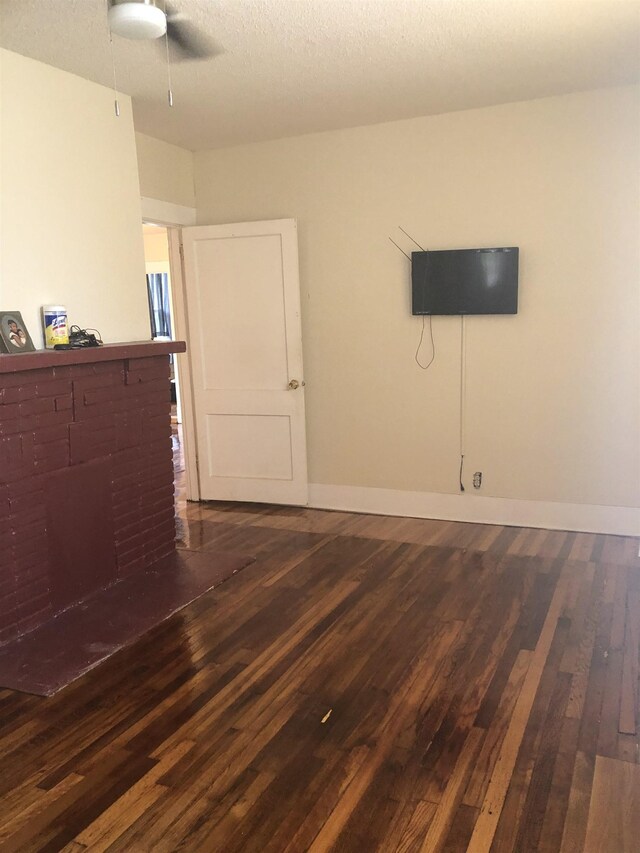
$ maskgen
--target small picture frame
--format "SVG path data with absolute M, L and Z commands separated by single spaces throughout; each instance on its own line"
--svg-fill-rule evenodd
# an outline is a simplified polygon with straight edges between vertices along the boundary
M 17 311 L 0 311 L 0 340 L 3 351 L 8 354 L 32 352 L 36 349 L 23 321 L 21 313 Z

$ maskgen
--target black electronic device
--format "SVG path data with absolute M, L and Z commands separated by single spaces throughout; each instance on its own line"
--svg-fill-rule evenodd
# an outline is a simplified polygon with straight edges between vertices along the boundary
M 76 326 L 71 326 L 69 333 L 69 342 L 73 348 L 97 347 L 102 345 L 102 341 L 100 337 L 99 333 L 94 334 L 95 330 L 86 330 Z
M 79 326 L 75 325 L 70 327 L 69 336 L 69 344 L 58 344 L 54 345 L 54 350 L 64 350 L 103 346 L 103 343 L 100 334 L 97 330 L 89 330 L 81 329 Z
M 417 315 L 455 315 L 518 314 L 518 281 L 519 249 L 515 247 L 504 247 L 412 252 L 412 314 Z

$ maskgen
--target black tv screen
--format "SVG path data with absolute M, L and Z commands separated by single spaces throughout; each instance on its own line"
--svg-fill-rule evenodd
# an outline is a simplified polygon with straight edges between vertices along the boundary
M 417 252 L 412 252 L 412 311 L 413 315 L 516 314 L 518 305 L 518 271 L 519 249 L 515 247 L 505 247 Z

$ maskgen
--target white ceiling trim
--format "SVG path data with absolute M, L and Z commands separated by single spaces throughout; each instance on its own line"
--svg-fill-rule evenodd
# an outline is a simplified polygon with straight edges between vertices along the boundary
M 141 197 L 141 202 L 142 220 L 145 222 L 167 226 L 191 226 L 196 225 L 196 208 L 184 206 L 160 200 L 145 197 Z

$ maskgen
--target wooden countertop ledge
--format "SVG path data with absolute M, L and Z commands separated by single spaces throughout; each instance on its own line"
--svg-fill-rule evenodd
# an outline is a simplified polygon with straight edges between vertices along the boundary
M 0 374 L 12 374 L 24 371 L 58 366 L 75 365 L 105 362 L 126 359 L 152 357 L 187 351 L 185 341 L 140 341 L 106 344 L 100 347 L 85 348 L 70 350 L 39 350 L 35 352 L 4 354 L 0 354 Z

